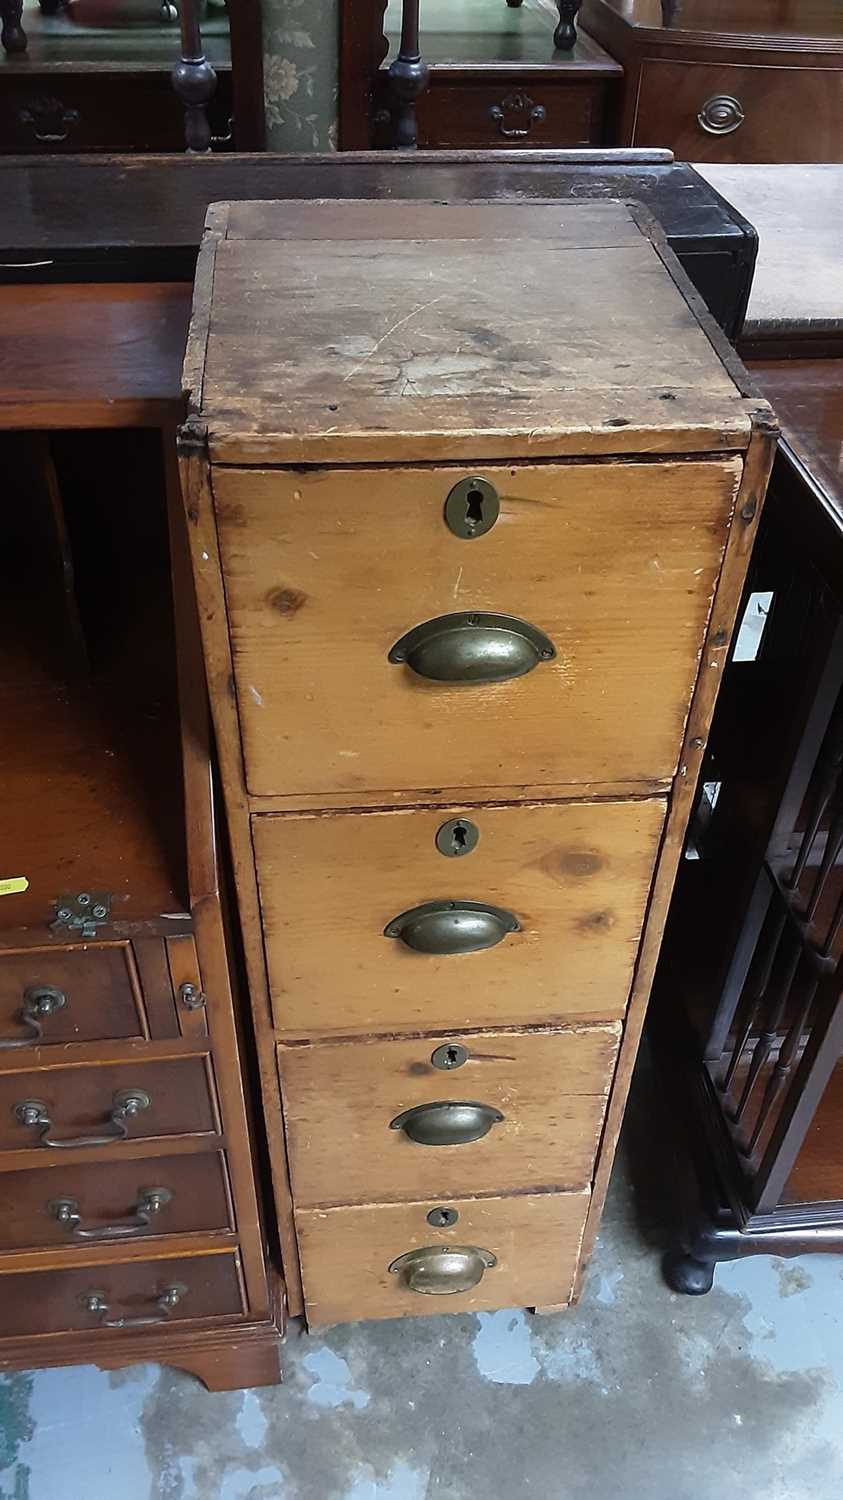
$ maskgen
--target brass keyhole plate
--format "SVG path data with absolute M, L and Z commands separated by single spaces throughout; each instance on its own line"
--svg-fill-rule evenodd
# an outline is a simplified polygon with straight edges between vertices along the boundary
M 462 539 L 474 539 L 487 533 L 495 524 L 499 516 L 500 504 L 496 488 L 488 481 L 479 477 L 468 477 L 455 484 L 446 498 L 444 512 L 446 524 L 454 535 Z

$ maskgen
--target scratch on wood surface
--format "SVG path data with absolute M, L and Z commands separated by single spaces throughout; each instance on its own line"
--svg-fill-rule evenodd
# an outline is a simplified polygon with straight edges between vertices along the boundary
M 464 569 L 460 566 L 453 591 L 453 598 L 456 600 L 458 596 Z
M 351 379 L 378 351 L 390 336 L 414 317 L 424 312 L 445 298 L 448 293 L 444 293 L 414 309 L 391 325 L 368 353 L 343 378 L 343 384 Z

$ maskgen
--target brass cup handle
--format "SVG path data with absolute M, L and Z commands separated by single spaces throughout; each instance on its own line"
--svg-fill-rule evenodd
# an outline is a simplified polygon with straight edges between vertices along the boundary
M 509 911 L 484 903 L 469 901 L 440 900 L 428 902 L 407 910 L 390 921 L 384 929 L 384 936 L 400 940 L 415 952 L 439 955 L 463 954 L 491 948 L 499 943 L 508 935 L 520 930 L 517 918 Z
M 11 1050 L 29 1047 L 41 1040 L 43 1033 L 42 1020 L 66 1005 L 67 999 L 64 992 L 53 986 L 41 985 L 37 986 L 33 985 L 24 989 L 23 1004 L 20 1013 L 20 1023 L 30 1029 L 28 1035 L 20 1038 L 0 1038 L 0 1050 Z
M 108 1133 L 73 1137 L 57 1138 L 51 1134 L 53 1125 L 47 1104 L 37 1100 L 25 1100 L 16 1104 L 14 1110 L 15 1118 L 27 1128 L 38 1128 L 40 1132 L 40 1145 L 55 1149 L 68 1149 L 108 1145 L 115 1141 L 127 1139 L 129 1135 L 128 1122 L 151 1105 L 150 1095 L 138 1088 L 128 1088 L 114 1093 L 109 1118 L 111 1129 Z
M 87 1227 L 82 1224 L 78 1201 L 71 1198 L 49 1200 L 46 1211 L 60 1224 L 69 1230 L 72 1237 L 77 1240 L 88 1241 L 108 1240 L 134 1237 L 147 1232 L 154 1217 L 172 1200 L 173 1194 L 166 1188 L 151 1188 L 141 1192 L 132 1211 L 133 1219 L 124 1222 Z
M 396 1116 L 390 1123 L 390 1129 L 403 1130 L 409 1139 L 418 1144 L 429 1146 L 448 1146 L 466 1144 L 485 1138 L 494 1124 L 504 1121 L 504 1115 L 495 1107 L 474 1101 L 436 1101 L 413 1107 Z
M 698 123 L 705 133 L 716 135 L 726 135 L 734 132 L 744 123 L 745 115 L 742 105 L 737 98 L 727 95 L 714 95 L 705 101 L 697 116 Z
M 540 662 L 555 657 L 555 648 L 549 638 L 538 628 L 513 616 L 495 613 L 458 612 L 432 619 L 416 626 L 400 638 L 389 651 L 388 660 L 392 663 L 405 663 L 415 674 L 432 681 L 471 684 L 494 682 L 519 677 L 533 670 Z
M 100 1326 L 108 1328 L 130 1328 L 154 1325 L 167 1322 L 172 1312 L 189 1290 L 184 1284 L 176 1283 L 164 1289 L 156 1299 L 156 1305 L 160 1310 L 159 1314 L 131 1317 L 108 1318 L 109 1305 L 104 1293 L 95 1291 L 83 1295 L 80 1300 L 87 1312 L 100 1318 Z
M 497 1264 L 496 1258 L 490 1251 L 474 1246 L 437 1245 L 420 1248 L 406 1253 L 388 1265 L 389 1272 L 398 1276 L 408 1290 L 419 1294 L 446 1295 L 468 1292 L 479 1283 L 486 1271 Z

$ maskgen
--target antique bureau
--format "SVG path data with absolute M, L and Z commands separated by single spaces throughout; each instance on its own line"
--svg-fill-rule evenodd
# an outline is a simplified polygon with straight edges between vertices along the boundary
M 207 704 L 176 470 L 174 428 L 181 415 L 180 368 L 190 299 L 181 285 L 0 287 L 2 542 L 0 552 L 0 1369 L 96 1362 L 106 1369 L 152 1359 L 190 1370 L 213 1389 L 278 1382 L 283 1304 L 267 1262 L 249 1134 L 248 1099 L 218 867 Z
M 395 202 L 212 204 L 200 258 L 185 373 L 191 410 L 181 435 L 183 490 L 242 917 L 290 1307 L 314 1323 L 515 1305 L 558 1307 L 574 1298 L 599 1219 L 674 873 L 769 469 L 774 423 L 672 257 L 637 210 L 621 204 L 456 205 Z

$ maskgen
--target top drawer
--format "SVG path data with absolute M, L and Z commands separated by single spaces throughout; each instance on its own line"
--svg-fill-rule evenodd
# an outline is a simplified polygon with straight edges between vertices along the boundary
M 445 503 L 451 488 L 473 471 L 455 468 L 259 471 L 216 468 L 213 475 L 248 787 L 254 795 L 373 792 L 667 779 L 672 776 L 741 469 L 739 459 L 720 461 L 541 465 L 477 470 L 499 495 L 499 515 L 489 530 L 489 494 L 461 502 L 478 518 L 473 536 L 457 536 L 446 522 Z M 475 612 L 511 615 L 545 633 L 556 652 L 524 675 L 496 681 L 435 681 L 389 659 L 390 650 L 410 628 L 443 615 Z

